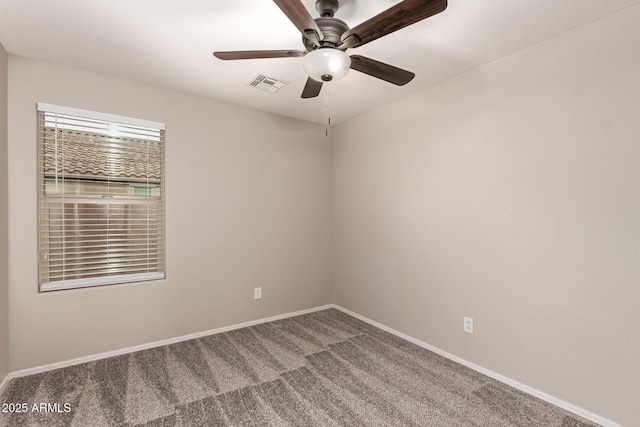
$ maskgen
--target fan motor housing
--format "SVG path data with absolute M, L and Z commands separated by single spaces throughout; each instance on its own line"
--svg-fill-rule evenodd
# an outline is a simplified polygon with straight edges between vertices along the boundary
M 331 17 L 322 17 L 314 19 L 323 34 L 322 47 L 335 47 L 341 44 L 341 37 L 345 32 L 349 30 L 349 26 L 343 21 L 339 19 Z M 318 48 L 312 41 L 302 36 L 303 43 L 307 51 L 311 51 Z

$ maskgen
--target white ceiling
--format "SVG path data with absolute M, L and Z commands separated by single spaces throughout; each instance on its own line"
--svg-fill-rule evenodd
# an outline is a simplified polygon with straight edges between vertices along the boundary
M 324 123 L 328 91 L 330 95 L 331 122 L 335 124 L 418 91 L 436 83 L 632 5 L 639 4 L 640 0 L 451 0 L 444 12 L 348 52 L 363 55 L 415 72 L 417 77 L 406 86 L 398 87 L 352 70 L 341 80 L 324 87 L 319 97 L 314 99 L 301 99 L 300 94 L 306 80 L 300 58 L 264 59 L 222 62 L 211 55 L 214 50 L 303 49 L 299 32 L 272 0 L 54 0 L 0 0 L 0 41 L 10 54 L 50 61 L 215 99 L 222 100 L 313 122 Z M 399 0 L 342 0 L 336 16 L 352 27 L 395 4 Z M 257 90 L 246 85 L 258 73 L 290 81 L 277 95 Z M 313 17 L 317 17 L 314 0 L 302 0 Z

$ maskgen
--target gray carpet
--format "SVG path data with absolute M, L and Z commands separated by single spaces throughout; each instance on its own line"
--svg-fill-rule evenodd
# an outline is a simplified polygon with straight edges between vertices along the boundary
M 536 426 L 583 427 L 595 425 L 563 410 L 496 381 L 334 309 L 272 322 L 12 380 L 0 399 L 1 403 L 28 403 L 27 413 L 0 413 L 0 426 L 251 426 Z M 41 412 L 32 410 L 34 403 L 54 403 Z

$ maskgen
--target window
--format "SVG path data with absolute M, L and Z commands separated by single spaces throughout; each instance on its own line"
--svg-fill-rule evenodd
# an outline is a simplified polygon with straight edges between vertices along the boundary
M 39 150 L 39 282 L 41 291 L 46 291 L 161 279 L 165 278 L 164 131 L 164 124 L 40 103 L 38 107 Z

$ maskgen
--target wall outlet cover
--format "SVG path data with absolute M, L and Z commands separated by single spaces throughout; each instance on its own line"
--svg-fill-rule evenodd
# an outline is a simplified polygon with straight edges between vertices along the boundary
M 466 316 L 464 318 L 463 328 L 464 332 L 471 334 L 475 333 L 474 332 L 474 319 Z

